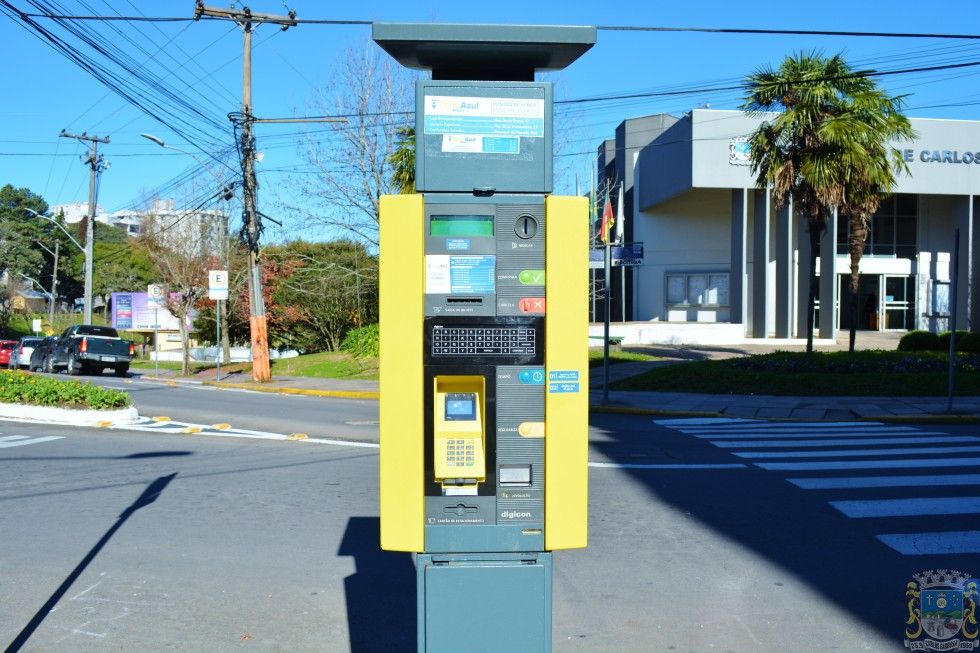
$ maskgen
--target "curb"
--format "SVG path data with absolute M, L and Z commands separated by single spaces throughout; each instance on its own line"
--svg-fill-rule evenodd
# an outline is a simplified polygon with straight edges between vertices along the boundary
M 377 400 L 381 394 L 376 391 L 319 390 L 298 388 L 288 388 L 276 386 L 264 386 L 241 383 L 230 383 L 214 381 L 199 382 L 203 385 L 221 388 L 242 389 L 268 393 L 311 396 L 369 400 Z
M 79 426 L 87 426 L 106 427 L 131 424 L 139 421 L 140 417 L 135 407 L 115 410 L 90 410 L 70 409 L 21 404 L 0 403 L 0 419 L 28 422 L 33 422 Z
M 980 415 L 972 414 L 965 414 L 961 415 L 951 414 L 921 414 L 919 415 L 903 415 L 863 416 L 858 418 L 858 421 L 872 421 L 901 424 L 980 424 Z
M 619 406 L 595 404 L 590 404 L 589 409 L 590 413 L 598 413 L 636 415 L 670 416 L 679 417 L 709 417 L 716 418 L 725 417 L 722 413 L 714 412 L 692 411 L 677 411 L 662 409 L 645 408 L 626 406 Z

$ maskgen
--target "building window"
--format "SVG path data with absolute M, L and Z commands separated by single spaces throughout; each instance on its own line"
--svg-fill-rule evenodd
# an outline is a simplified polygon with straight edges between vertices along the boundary
M 666 274 L 667 292 L 667 302 L 668 306 L 717 307 L 729 305 L 729 273 L 701 272 L 694 273 L 670 273 Z
M 871 221 L 868 240 L 865 245 L 864 255 L 915 259 L 917 252 L 916 230 L 917 220 L 917 196 L 913 194 L 895 194 L 884 199 Z M 845 216 L 839 214 L 837 228 L 837 254 L 848 255 L 849 222 Z

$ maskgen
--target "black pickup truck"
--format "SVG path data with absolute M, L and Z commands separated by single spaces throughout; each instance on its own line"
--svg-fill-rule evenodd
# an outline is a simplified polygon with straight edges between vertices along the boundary
M 74 325 L 65 330 L 53 344 L 51 352 L 44 365 L 46 371 L 55 372 L 63 368 L 71 375 L 78 375 L 84 373 L 101 373 L 106 368 L 112 368 L 116 376 L 126 376 L 134 353 L 134 344 L 120 338 L 114 327 L 87 325 Z

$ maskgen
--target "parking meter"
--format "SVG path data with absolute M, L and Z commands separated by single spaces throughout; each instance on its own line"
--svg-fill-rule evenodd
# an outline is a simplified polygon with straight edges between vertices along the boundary
M 432 70 L 432 78 L 416 82 L 416 193 L 380 198 L 380 505 L 382 549 L 416 552 L 419 650 L 431 653 L 454 651 L 550 651 L 552 551 L 587 545 L 587 333 L 588 207 L 586 198 L 553 196 L 552 191 L 552 91 L 550 83 L 534 81 L 534 71 L 563 68 L 595 44 L 594 27 L 383 24 L 374 24 L 374 41 L 403 64 Z

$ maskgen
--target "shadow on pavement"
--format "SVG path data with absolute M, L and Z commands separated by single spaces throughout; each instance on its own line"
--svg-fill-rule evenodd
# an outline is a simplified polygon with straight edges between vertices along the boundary
M 351 653 L 376 653 L 396 651 L 414 651 L 416 644 L 416 576 L 411 554 L 382 551 L 380 547 L 380 522 L 378 517 L 352 517 L 349 521 L 338 551 L 338 556 L 353 556 L 356 572 L 344 580 L 347 609 Z
M 786 480 L 791 477 L 891 476 L 897 473 L 894 469 L 846 471 L 777 471 L 758 468 L 752 462 L 689 436 L 653 425 L 651 418 L 592 415 L 593 428 L 601 430 L 605 440 L 591 442 L 592 449 L 602 453 L 608 460 L 624 464 L 639 462 L 629 455 L 649 442 L 649 453 L 642 463 L 676 463 L 745 464 L 742 469 L 698 469 L 676 470 L 624 468 L 617 472 L 629 476 L 657 500 L 686 512 L 721 538 L 739 544 L 790 573 L 851 615 L 901 647 L 908 614 L 904 587 L 915 573 L 936 569 L 958 570 L 976 576 L 980 571 L 980 557 L 974 554 L 904 555 L 878 541 L 875 535 L 890 533 L 923 533 L 976 530 L 976 514 L 955 515 L 945 514 L 906 517 L 848 518 L 828 502 L 836 500 L 900 500 L 909 497 L 955 497 L 969 491 L 957 485 L 806 491 Z M 900 473 L 929 475 L 938 471 L 911 469 Z
M 153 503 L 178 473 L 174 473 L 167 476 L 158 477 L 148 486 L 135 501 L 122 512 L 114 523 L 72 571 L 6 649 L 6 653 L 15 653 L 22 648 L 64 595 L 101 551 L 113 536 L 136 511 Z

